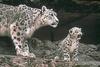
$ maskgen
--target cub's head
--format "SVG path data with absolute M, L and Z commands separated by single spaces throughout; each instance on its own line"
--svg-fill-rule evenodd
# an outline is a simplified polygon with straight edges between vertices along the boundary
M 55 12 L 51 9 L 47 9 L 46 6 L 42 6 L 41 11 L 42 16 L 41 14 L 41 20 L 43 25 L 50 25 L 50 26 L 55 28 L 56 27 L 57 27 L 59 21 L 57 17 L 57 13 Z
M 70 29 L 69 32 L 70 37 L 75 38 L 79 39 L 77 40 L 81 39 L 82 34 L 81 29 L 82 28 L 74 27 Z

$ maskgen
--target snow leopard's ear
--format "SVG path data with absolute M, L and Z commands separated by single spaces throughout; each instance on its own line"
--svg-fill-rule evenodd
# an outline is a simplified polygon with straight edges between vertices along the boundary
M 47 10 L 46 6 L 42 6 L 42 13 Z
M 49 9 L 52 11 L 53 11 L 53 9 Z

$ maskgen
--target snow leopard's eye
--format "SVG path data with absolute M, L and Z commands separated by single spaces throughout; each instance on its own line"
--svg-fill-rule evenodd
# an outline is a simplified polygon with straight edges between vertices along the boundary
M 72 30 L 70 30 L 69 33 L 72 33 Z

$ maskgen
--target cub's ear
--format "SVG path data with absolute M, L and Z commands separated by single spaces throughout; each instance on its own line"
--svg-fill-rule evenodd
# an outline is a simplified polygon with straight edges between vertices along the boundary
M 42 6 L 42 12 L 43 12 L 47 10 L 46 6 Z
M 53 12 L 53 9 L 49 9 L 52 10 Z

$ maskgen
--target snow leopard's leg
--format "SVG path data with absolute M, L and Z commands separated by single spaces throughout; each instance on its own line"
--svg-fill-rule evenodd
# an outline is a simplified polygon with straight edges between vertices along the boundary
M 72 57 L 72 61 L 77 62 L 78 60 L 78 48 L 74 49 L 74 51 Z
M 70 53 L 68 49 L 67 48 L 63 50 L 63 52 L 64 60 L 68 62 L 70 61 Z
M 19 26 L 15 23 L 13 24 L 11 24 L 10 27 L 10 31 L 11 37 L 15 46 L 17 56 L 18 55 L 20 55 L 28 57 L 34 57 L 35 59 L 35 55 L 34 54 L 29 52 L 28 42 L 27 41 L 25 37 L 25 34 L 21 27 Z

